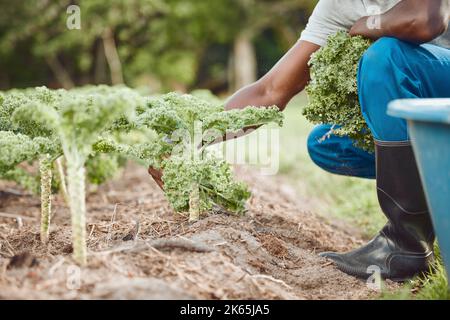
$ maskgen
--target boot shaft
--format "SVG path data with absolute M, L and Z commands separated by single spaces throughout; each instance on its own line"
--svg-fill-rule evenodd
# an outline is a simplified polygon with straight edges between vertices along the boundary
M 403 250 L 420 253 L 432 250 L 434 239 L 434 232 L 426 200 L 414 154 L 410 142 L 384 142 L 376 141 L 377 190 L 380 206 L 389 221 L 382 232 Z

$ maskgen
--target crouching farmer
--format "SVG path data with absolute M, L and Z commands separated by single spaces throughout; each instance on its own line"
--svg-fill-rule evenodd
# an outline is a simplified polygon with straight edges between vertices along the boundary
M 358 74 L 358 87 L 362 112 L 375 140 L 375 159 L 367 161 L 368 156 L 350 146 L 348 139 L 334 138 L 330 141 L 325 140 L 322 145 L 314 141 L 317 131 L 311 136 L 309 149 L 313 158 L 318 154 L 326 154 L 328 144 L 342 143 L 345 147 L 337 158 L 344 159 L 351 157 L 355 170 L 342 170 L 342 174 L 359 173 L 366 177 L 376 176 L 377 190 L 380 207 L 388 219 L 388 223 L 370 243 L 359 249 L 345 254 L 331 253 L 323 253 L 322 256 L 333 260 L 340 269 L 347 273 L 362 277 L 367 276 L 367 268 L 372 265 L 381 268 L 382 276 L 396 280 L 404 280 L 420 272 L 429 270 L 430 263 L 433 259 L 434 232 L 414 155 L 408 135 L 406 121 L 386 115 L 387 106 L 390 101 L 401 98 L 434 98 L 450 96 L 450 50 L 429 44 L 418 45 L 390 37 L 383 37 L 374 43 L 364 55 L 360 62 Z M 317 162 L 325 169 L 339 172 L 342 162 L 328 157 L 326 162 Z
M 363 247 L 347 253 L 321 253 L 323 257 L 330 259 L 343 271 L 354 276 L 368 278 L 367 268 L 375 266 L 380 268 L 382 277 L 397 280 L 404 280 L 428 269 L 433 258 L 434 233 L 405 121 L 386 115 L 387 106 L 390 101 L 401 98 L 431 98 L 450 97 L 450 41 L 445 44 L 450 14 L 450 0 L 320 0 L 315 9 L 300 39 L 272 70 L 257 82 L 242 89 L 233 95 L 227 102 L 227 109 L 243 108 L 249 105 L 276 105 L 283 109 L 294 96 L 303 90 L 310 78 L 308 65 L 311 55 L 327 42 L 327 37 L 341 30 L 348 30 L 352 36 L 361 35 L 376 41 L 366 52 L 360 62 L 358 73 L 358 87 L 363 114 L 376 142 L 376 153 L 371 154 L 355 147 L 349 138 L 333 136 L 326 140 L 321 139 L 334 124 L 317 126 L 309 136 L 308 147 L 312 159 L 317 165 L 331 173 L 364 178 L 376 179 L 380 207 L 388 219 L 388 223 L 373 240 Z M 153 172 L 155 179 L 161 178 L 158 172 Z

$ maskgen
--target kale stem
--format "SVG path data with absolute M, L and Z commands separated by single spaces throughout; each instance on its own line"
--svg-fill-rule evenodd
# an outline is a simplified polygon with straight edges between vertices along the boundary
M 85 219 L 86 211 L 85 188 L 85 171 L 84 166 L 76 161 L 70 161 L 68 158 L 67 166 L 68 188 L 70 199 L 70 207 L 72 223 L 73 253 L 74 260 L 81 265 L 85 265 L 87 262 L 86 235 L 86 223 Z
M 39 167 L 41 179 L 41 218 L 40 237 L 42 243 L 48 243 L 50 225 L 51 215 L 51 205 L 52 197 L 51 193 L 52 175 L 52 163 L 50 155 L 44 155 L 40 160 Z
M 64 169 L 62 161 L 63 157 L 61 157 L 56 160 L 56 165 L 58 174 L 60 181 L 61 188 L 61 192 L 63 196 L 65 202 L 68 207 L 69 205 L 69 200 L 70 200 L 67 189 L 67 183 L 66 181 Z
M 198 183 L 193 183 L 192 188 L 189 199 L 189 214 L 190 218 L 189 221 L 192 222 L 198 221 L 200 217 L 200 191 Z

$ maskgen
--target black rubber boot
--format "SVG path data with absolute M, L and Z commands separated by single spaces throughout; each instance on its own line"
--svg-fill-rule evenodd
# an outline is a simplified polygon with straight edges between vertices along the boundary
M 373 274 L 373 270 L 380 270 L 382 278 L 397 281 L 403 281 L 409 279 L 418 274 L 429 270 L 430 262 L 434 260 L 433 247 L 435 236 L 419 174 L 412 148 L 409 142 L 376 142 L 377 188 L 378 197 L 381 208 L 389 221 L 376 237 L 366 245 L 353 251 L 344 254 L 326 252 L 319 255 L 333 261 L 339 269 L 348 274 L 362 278 L 367 278 Z

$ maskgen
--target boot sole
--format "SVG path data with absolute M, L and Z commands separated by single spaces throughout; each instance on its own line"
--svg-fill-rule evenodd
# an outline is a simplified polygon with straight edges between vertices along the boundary
M 338 269 L 343 272 L 351 276 L 365 280 L 366 280 L 373 275 L 371 274 L 366 272 L 365 270 L 353 268 L 349 266 L 341 264 L 337 261 L 333 261 L 333 262 L 337 268 Z M 394 282 L 402 283 L 406 282 L 410 280 L 416 276 L 423 273 L 425 273 L 428 271 L 418 271 L 415 275 L 411 276 L 399 277 L 389 277 L 388 275 L 381 273 L 380 275 L 383 280 L 390 280 Z

